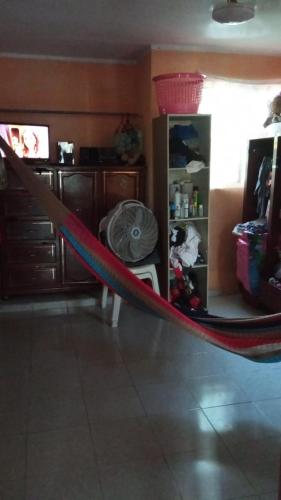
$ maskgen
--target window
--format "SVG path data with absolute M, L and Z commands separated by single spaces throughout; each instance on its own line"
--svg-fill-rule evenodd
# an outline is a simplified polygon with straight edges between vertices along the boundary
M 240 186 L 244 184 L 247 163 L 248 145 L 249 139 L 253 138 L 266 137 L 272 134 L 270 127 L 264 128 L 263 124 L 269 114 L 269 104 L 281 89 L 281 84 L 263 84 L 239 83 L 234 81 L 211 78 L 207 78 L 205 84 L 199 112 L 212 115 L 211 160 L 211 188 L 220 188 L 232 186 Z

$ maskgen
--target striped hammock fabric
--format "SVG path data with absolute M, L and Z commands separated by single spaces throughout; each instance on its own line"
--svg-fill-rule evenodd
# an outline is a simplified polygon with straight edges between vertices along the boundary
M 82 224 L 78 218 L 65 207 L 62 203 L 36 176 L 32 171 L 13 151 L 0 136 L 0 147 L 5 153 L 10 164 L 29 192 L 37 199 L 38 203 L 48 216 L 64 239 L 80 261 L 95 277 L 133 305 L 174 323 L 186 329 L 187 333 L 192 334 L 221 348 L 256 361 L 275 362 L 281 360 L 281 313 L 272 315 L 246 319 L 231 319 L 207 317 L 192 319 L 186 316 L 164 299 L 155 293 L 150 287 L 140 280 L 123 264 Z

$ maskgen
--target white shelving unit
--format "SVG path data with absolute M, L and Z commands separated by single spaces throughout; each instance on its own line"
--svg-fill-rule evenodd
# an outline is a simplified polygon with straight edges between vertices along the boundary
M 203 258 L 204 262 L 195 264 L 192 268 L 187 268 L 188 271 L 192 270 L 196 275 L 200 294 L 204 307 L 208 306 L 208 252 L 209 230 L 209 201 L 210 179 L 210 141 L 211 119 L 210 115 L 161 115 L 153 120 L 154 178 L 154 211 L 159 224 L 160 236 L 161 262 L 158 268 L 158 274 L 162 296 L 169 299 L 170 289 L 170 281 L 173 276 L 173 269 L 170 264 L 170 257 L 169 238 L 171 225 L 185 226 L 191 223 L 195 226 L 201 237 L 201 241 L 199 245 L 199 251 Z M 170 144 L 170 129 L 176 125 L 187 125 L 191 123 L 198 133 L 199 141 L 199 152 L 204 159 L 205 167 L 198 171 L 190 174 L 182 167 L 178 168 L 171 165 Z M 203 206 L 203 217 L 197 216 L 171 219 L 170 210 L 169 186 L 174 183 L 178 184 L 182 182 L 191 182 L 193 186 L 198 186 L 200 195 L 200 201 Z

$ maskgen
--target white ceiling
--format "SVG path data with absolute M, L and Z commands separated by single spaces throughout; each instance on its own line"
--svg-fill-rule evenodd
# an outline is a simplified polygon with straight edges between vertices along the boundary
M 281 0 L 249 0 L 257 6 L 255 19 L 245 24 L 232 26 L 220 25 L 211 20 L 212 3 L 220 3 L 224 0 L 68 0 L 0 0 L 0 55 L 28 55 L 96 59 L 134 60 L 141 53 L 149 47 L 168 49 L 177 49 L 250 53 L 281 54 L 280 32 L 281 20 Z

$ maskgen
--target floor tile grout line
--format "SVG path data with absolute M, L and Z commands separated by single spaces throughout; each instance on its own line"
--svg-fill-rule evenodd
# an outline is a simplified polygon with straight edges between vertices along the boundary
M 243 470 L 241 469 L 237 459 L 234 456 L 226 442 L 220 434 L 213 425 L 212 423 L 202 408 L 205 418 L 206 418 L 218 437 L 221 443 L 224 448 L 229 454 L 231 457 L 237 468 L 244 478 L 249 486 L 253 489 L 253 493 L 255 496 L 256 492 L 254 486 L 251 482 L 247 477 Z
M 28 466 L 29 444 L 29 427 L 31 415 L 32 403 L 31 398 L 32 400 L 31 391 L 31 381 L 33 365 L 32 366 L 33 350 L 33 341 L 35 325 L 34 318 L 33 308 L 32 307 L 31 318 L 31 323 L 30 346 L 30 357 L 29 372 L 28 377 L 29 375 L 28 398 L 27 409 L 26 422 L 26 426 L 25 449 L 25 467 L 24 490 L 24 496 L 26 500 L 28 500 L 27 495 Z
M 79 361 L 79 357 L 76 349 L 74 345 L 74 351 L 77 367 L 78 374 L 80 385 L 82 398 L 85 409 L 88 427 L 93 452 L 93 456 L 97 471 L 98 480 L 102 497 L 103 500 L 105 499 L 104 491 L 103 489 L 101 477 L 101 473 L 99 464 L 98 457 L 96 450 L 93 436 L 92 432 L 91 423 L 88 410 L 82 378 L 81 369 Z M 73 333 L 72 325 L 70 325 L 70 331 Z
M 119 352 L 121 359 L 126 370 L 128 374 L 129 378 L 138 398 L 139 403 L 140 403 L 144 413 L 145 418 L 149 427 L 149 429 L 153 436 L 157 445 L 161 451 L 161 456 L 169 471 L 171 475 L 171 478 L 175 487 L 176 491 L 179 496 L 179 500 L 184 500 L 181 492 L 177 482 L 175 479 L 174 475 L 173 475 L 165 456 L 163 448 L 158 440 L 156 435 L 153 429 L 150 424 L 149 420 L 149 416 L 147 412 L 144 404 L 141 397 L 138 389 L 136 385 L 133 377 L 127 365 L 127 363 L 122 354 L 122 352 L 118 344 L 116 342 L 116 346 Z
M 167 467 L 171 475 L 171 478 L 175 487 L 176 491 L 179 496 L 179 500 L 184 500 L 182 493 L 174 475 L 171 470 L 168 463 L 162 446 L 158 439 L 154 430 L 149 421 L 149 417 L 150 417 L 146 410 L 145 406 L 142 400 L 138 389 L 135 383 L 132 375 L 127 365 L 122 356 L 122 354 L 120 351 L 121 358 L 123 361 L 127 371 L 130 379 L 138 397 L 140 403 L 143 409 L 150 431 L 154 437 L 155 441 L 157 445 L 161 451 L 161 455 L 163 460 Z

